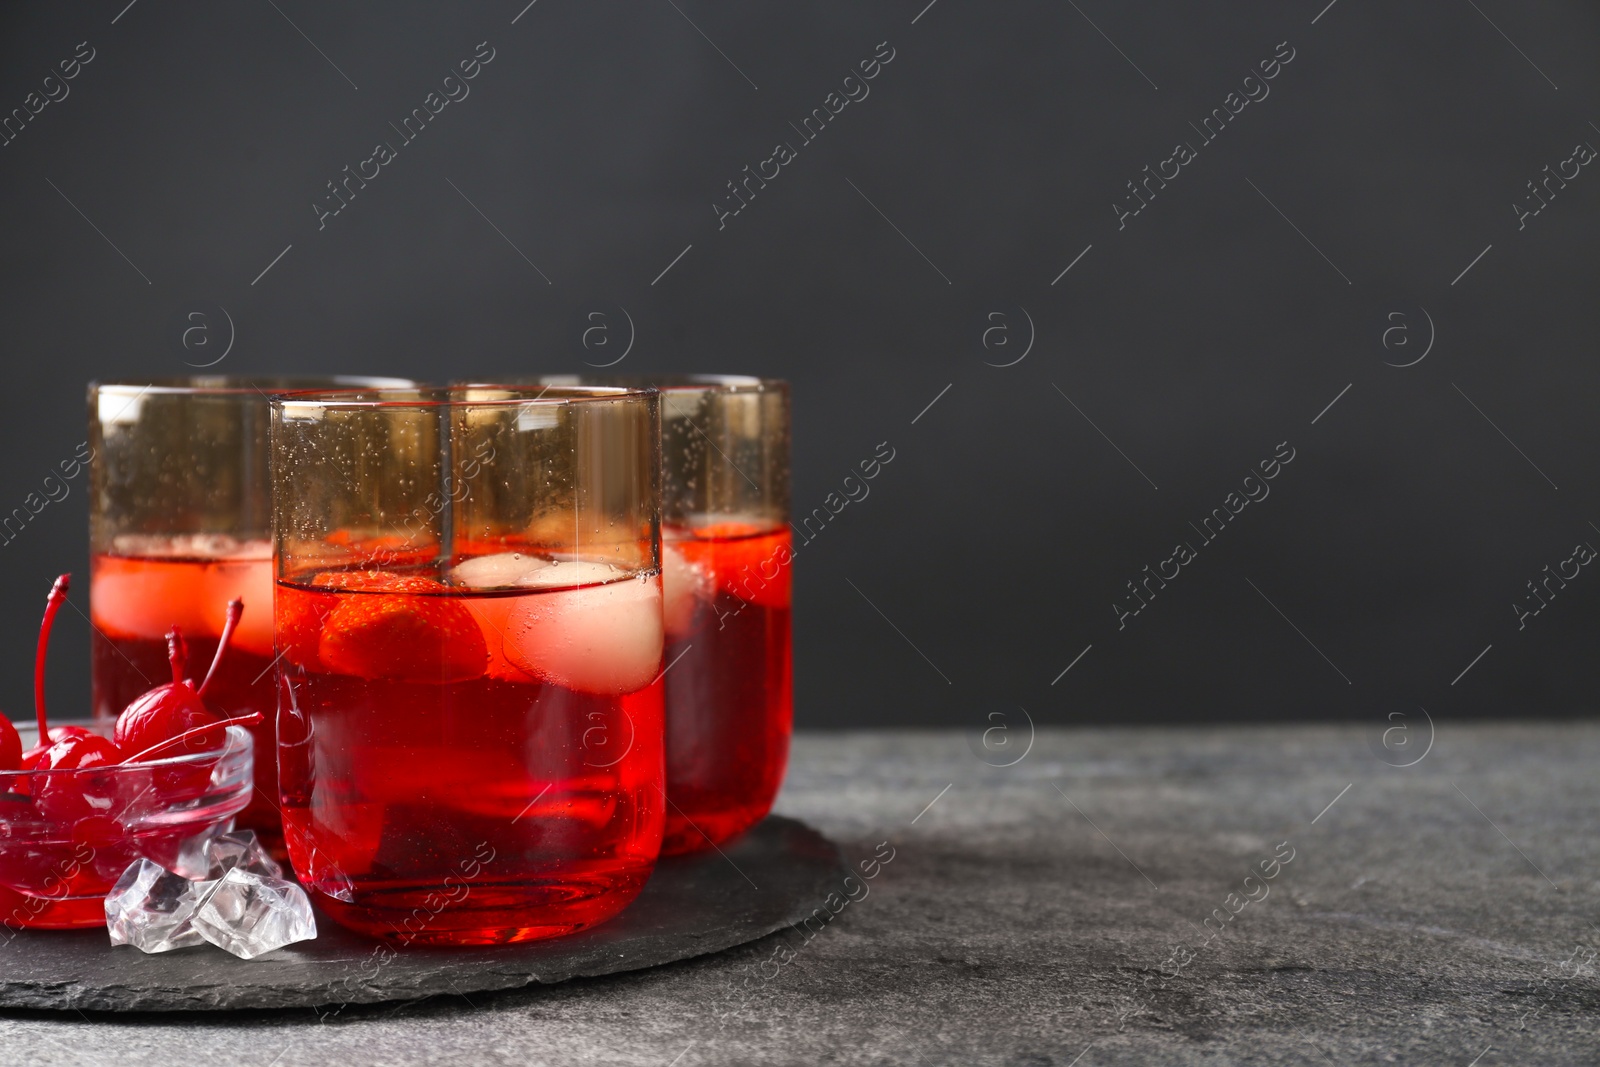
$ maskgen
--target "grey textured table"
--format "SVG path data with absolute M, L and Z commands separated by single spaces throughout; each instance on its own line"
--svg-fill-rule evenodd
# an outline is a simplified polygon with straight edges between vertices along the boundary
M 13 1013 L 0 1018 L 0 1062 L 11 1063 L 352 1067 L 363 1064 L 617 1064 L 688 1067 L 705 1063 L 1019 1064 L 1284 1063 L 1592 1064 L 1600 1061 L 1599 858 L 1595 845 L 1600 725 L 1441 725 L 1431 750 L 1414 765 L 1378 745 L 1380 727 L 1044 731 L 1014 767 L 985 766 L 961 734 L 900 732 L 801 736 L 779 808 L 824 830 L 876 876 L 852 885 L 833 923 L 657 970 L 506 994 L 347 1010 L 321 1021 L 315 1013 L 82 1017 Z

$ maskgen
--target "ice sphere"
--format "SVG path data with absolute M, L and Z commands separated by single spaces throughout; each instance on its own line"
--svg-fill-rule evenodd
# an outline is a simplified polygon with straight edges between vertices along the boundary
M 207 941 L 243 959 L 252 959 L 292 943 L 317 937 L 317 930 L 308 897 L 298 885 L 280 878 L 260 874 L 235 866 L 220 879 L 194 914 L 192 922 L 195 930 Z
M 218 880 L 230 869 L 241 867 L 251 872 L 276 878 L 282 878 L 282 870 L 261 845 L 254 832 L 250 830 L 238 830 L 214 835 L 198 835 L 185 842 L 180 852 L 176 866 L 178 872 L 188 878 Z
M 124 871 L 104 901 L 107 925 L 112 945 L 131 945 L 147 953 L 156 953 L 202 944 L 202 936 L 191 924 L 197 907 L 215 884 L 211 882 L 193 882 L 145 858 L 139 858 Z
M 650 683 L 660 670 L 663 645 L 661 588 L 654 574 L 637 578 L 522 597 L 508 615 L 504 646 L 507 660 L 524 671 L 570 689 L 605 695 L 628 694 Z M 604 564 L 579 562 L 558 564 L 536 572 L 540 578 L 566 568 L 620 572 Z
M 709 600 L 713 592 L 712 583 L 706 571 L 692 562 L 675 546 L 662 543 L 663 614 L 666 631 L 675 636 L 686 634 L 692 626 L 695 612 L 700 600 Z
M 512 587 L 523 583 L 524 576 L 551 565 L 549 560 L 521 553 L 500 553 L 471 558 L 455 566 L 451 572 L 452 579 L 459 584 L 474 588 Z

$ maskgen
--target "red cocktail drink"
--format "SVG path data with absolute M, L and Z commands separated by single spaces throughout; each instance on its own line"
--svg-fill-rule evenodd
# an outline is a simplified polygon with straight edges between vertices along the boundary
M 288 846 L 297 874 L 336 920 L 359 931 L 399 942 L 490 944 L 557 936 L 598 923 L 620 911 L 642 888 L 654 865 L 662 832 L 661 751 L 662 716 L 660 587 L 657 575 L 631 576 L 603 563 L 559 562 L 509 553 L 467 561 L 453 570 L 449 586 L 418 571 L 326 571 L 279 582 L 277 624 L 284 660 L 281 784 Z
M 788 386 L 783 381 L 735 375 L 668 375 L 583 379 L 554 375 L 539 380 L 552 389 L 585 381 L 657 389 L 661 395 L 662 471 L 662 564 L 667 637 L 666 714 L 668 805 L 663 854 L 685 853 L 718 845 L 759 822 L 772 807 L 786 768 L 792 717 L 792 673 L 790 643 L 790 410 Z
M 725 841 L 760 821 L 772 807 L 786 768 L 792 720 L 791 597 L 791 537 L 787 528 L 772 529 L 749 523 L 726 522 L 689 529 L 669 528 L 663 536 L 667 646 L 666 700 L 668 711 L 666 741 L 669 806 L 663 852 L 687 852 Z
M 170 538 L 121 537 L 115 546 L 126 554 L 97 554 L 91 558 L 92 702 L 95 721 L 107 724 L 140 694 L 166 679 L 169 670 L 166 633 L 175 625 L 183 632 L 195 662 L 209 663 L 214 657 L 224 621 L 222 604 L 240 598 L 247 607 L 208 691 L 209 702 L 227 718 L 261 712 L 264 720 L 252 729 L 255 739 L 255 788 L 249 804 L 236 820 L 241 827 L 255 830 L 267 847 L 282 853 L 282 830 L 277 806 L 275 721 L 277 700 L 273 666 L 271 544 L 266 541 L 238 542 L 229 537 L 187 535 Z
M 214 713 L 233 718 L 261 712 L 263 723 L 255 728 L 255 792 L 237 821 L 282 856 L 282 827 L 276 804 L 276 759 L 273 728 L 276 709 L 272 636 L 272 540 L 268 396 L 284 390 L 346 385 L 377 389 L 409 385 L 398 379 L 238 377 L 204 374 L 192 377 L 93 382 L 88 389 L 90 596 L 92 622 L 93 716 L 106 726 L 135 698 L 168 679 L 166 633 L 176 626 L 196 663 L 211 661 L 222 632 L 225 605 L 236 598 L 246 606 L 228 652 L 205 694 Z
M 666 802 L 664 776 L 658 397 L 632 389 L 480 387 L 283 394 L 272 399 L 275 646 L 280 650 L 279 783 L 290 861 L 323 910 L 343 926 L 397 943 L 496 944 L 559 936 L 605 921 L 641 891 L 658 857 Z

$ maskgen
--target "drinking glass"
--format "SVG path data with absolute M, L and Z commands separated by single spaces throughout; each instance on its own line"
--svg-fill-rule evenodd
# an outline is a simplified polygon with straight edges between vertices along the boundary
M 661 376 L 631 378 L 545 377 L 544 383 L 606 382 L 659 389 L 662 404 L 664 617 L 666 633 L 666 754 L 669 803 L 663 853 L 683 853 L 720 844 L 765 818 L 783 781 L 792 727 L 790 464 L 790 408 L 788 384 L 778 380 L 719 375 Z
M 557 936 L 600 923 L 622 909 L 643 888 L 659 853 L 664 811 L 658 398 L 651 392 L 618 388 L 472 388 L 389 393 L 341 392 L 283 395 L 272 399 L 277 646 L 281 654 L 280 787 L 290 858 L 302 881 L 334 920 L 365 933 L 401 943 L 490 944 Z
M 213 709 L 230 717 L 261 711 L 264 720 L 255 728 L 255 791 L 236 821 L 281 855 L 283 834 L 277 806 L 273 663 L 268 394 L 285 389 L 344 386 L 382 387 L 412 384 L 399 379 L 198 377 L 92 382 L 89 387 L 92 694 L 93 718 L 105 727 L 137 696 L 171 680 L 165 634 L 177 625 L 189 645 L 189 662 L 203 669 L 214 657 L 230 599 L 242 598 L 246 611 L 206 695 Z

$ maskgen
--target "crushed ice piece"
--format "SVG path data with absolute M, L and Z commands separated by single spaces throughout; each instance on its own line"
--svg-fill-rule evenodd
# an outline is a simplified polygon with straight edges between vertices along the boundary
M 551 565 L 550 561 L 537 556 L 514 552 L 475 557 L 464 561 L 452 568 L 451 576 L 456 583 L 473 588 L 513 587 L 524 584 L 525 576 Z
M 255 873 L 242 867 L 233 867 L 221 878 L 196 911 L 192 920 L 194 928 L 205 940 L 243 959 L 249 960 L 296 942 L 316 938 L 317 930 L 309 899 L 301 887 L 284 879 Z
M 131 945 L 147 953 L 158 953 L 202 944 L 203 937 L 191 924 L 195 911 L 215 883 L 191 881 L 141 857 L 128 867 L 119 878 L 104 901 L 107 925 L 112 945 Z
M 660 671 L 664 640 L 661 589 L 653 574 L 635 579 L 554 591 L 520 599 L 508 616 L 504 644 L 505 656 L 516 667 L 568 689 L 605 695 L 629 694 L 649 684 Z M 579 562 L 557 564 L 536 573 L 539 578 L 568 568 L 603 569 L 617 576 L 623 573 L 607 564 Z M 550 584 L 563 585 L 588 578 L 574 578 Z
M 211 840 L 234 829 L 234 820 L 230 818 L 219 823 L 211 825 L 181 843 L 176 857 L 166 864 L 174 873 L 193 881 L 207 880 L 210 868 L 207 852 Z
M 281 868 L 269 855 L 251 830 L 237 830 L 213 835 L 199 835 L 186 841 L 180 851 L 175 870 L 183 876 L 198 880 L 221 878 L 228 870 L 239 866 L 253 873 L 279 878 L 284 874 Z

